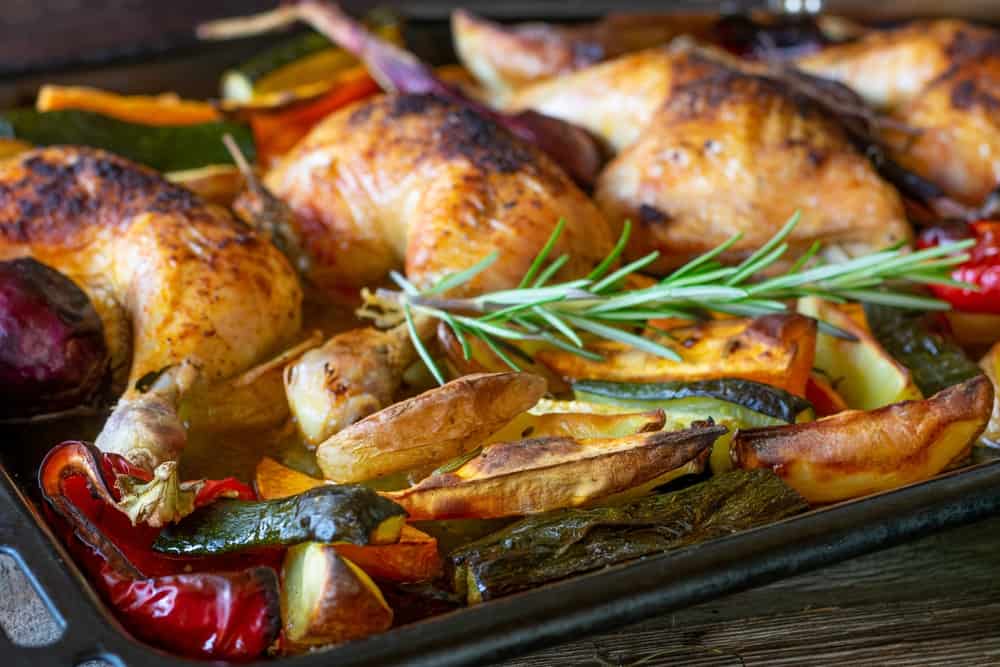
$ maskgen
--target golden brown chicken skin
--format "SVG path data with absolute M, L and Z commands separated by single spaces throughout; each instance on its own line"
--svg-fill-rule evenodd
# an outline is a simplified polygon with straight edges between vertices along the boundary
M 102 316 L 113 358 L 132 363 L 125 366 L 130 392 L 139 378 L 190 357 L 198 358 L 203 379 L 211 382 L 245 370 L 289 340 L 299 329 L 300 297 L 298 282 L 286 261 L 274 247 L 218 207 L 207 205 L 191 192 L 166 181 L 155 172 L 108 153 L 81 147 L 56 147 L 32 151 L 0 166 L 0 259 L 30 256 L 67 274 L 87 292 Z
M 812 73 L 840 81 L 852 87 L 868 101 L 914 132 L 888 130 L 887 137 L 893 156 L 898 162 L 933 182 L 954 198 L 972 206 L 979 205 L 1000 183 L 1000 32 L 960 21 L 916 22 L 898 29 L 874 32 L 853 43 L 828 48 L 799 62 L 799 66 Z
M 378 283 L 391 269 L 403 269 L 416 284 L 429 285 L 445 275 L 466 268 L 497 250 L 500 259 L 463 288 L 469 293 L 516 286 L 561 217 L 567 224 L 552 257 L 567 253 L 572 257 L 563 270 L 568 276 L 587 272 L 610 250 L 613 241 L 608 224 L 596 207 L 548 157 L 476 113 L 429 95 L 389 95 L 358 103 L 326 118 L 264 179 L 269 189 L 291 207 L 298 234 L 311 260 L 310 280 L 327 291 Z
M 529 23 L 507 26 L 484 19 L 464 10 L 457 10 L 452 15 L 451 26 L 456 50 L 465 65 L 494 97 L 494 101 L 500 101 L 522 87 L 577 70 L 624 54 L 662 44 L 679 35 L 710 37 L 719 19 L 718 14 L 610 14 L 597 22 L 571 26 L 546 23 Z
M 725 16 L 718 13 L 684 13 L 672 12 L 656 14 L 610 13 L 596 22 L 567 25 L 535 22 L 516 24 L 499 24 L 460 9 L 452 13 L 451 26 L 455 49 L 465 67 L 474 74 L 495 103 L 502 103 L 519 90 L 527 86 L 644 49 L 663 45 L 680 36 L 687 36 L 705 43 L 720 44 L 736 49 L 750 49 L 755 44 L 772 42 L 777 35 L 766 32 L 773 29 L 785 39 L 794 34 L 801 40 L 800 49 L 809 50 L 823 40 L 839 41 L 865 32 L 862 26 L 838 16 L 826 15 L 804 17 L 782 16 L 761 12 Z
M 525 89 L 513 99 L 516 108 L 531 108 L 581 125 L 605 139 L 617 155 L 599 177 L 594 197 L 613 225 L 630 220 L 636 225 L 628 255 L 634 257 L 656 249 L 661 255 L 654 269 L 664 271 L 714 247 L 739 231 L 744 237 L 732 249 L 728 260 L 740 259 L 772 236 L 796 210 L 803 216 L 789 240 L 794 254 L 817 241 L 839 244 L 850 253 L 865 252 L 911 238 L 899 194 L 879 177 L 868 160 L 854 149 L 836 121 L 782 83 L 718 55 L 683 42 L 630 55 Z
M 244 370 L 289 341 L 299 329 L 301 293 L 297 278 L 285 259 L 271 244 L 231 217 L 224 209 L 206 204 L 191 192 L 167 182 L 158 173 L 108 153 L 83 147 L 55 147 L 31 151 L 0 165 L 0 259 L 30 256 L 65 273 L 87 292 L 101 317 L 116 371 L 117 385 L 127 387 L 97 444 L 151 471 L 162 464 L 170 467 L 163 473 L 170 478 L 184 442 L 184 427 L 176 414 L 177 402 L 190 384 L 216 381 Z M 132 518 L 160 523 L 178 518 L 173 508 L 148 507 Z M 155 391 L 144 392 L 138 380 L 170 368 Z

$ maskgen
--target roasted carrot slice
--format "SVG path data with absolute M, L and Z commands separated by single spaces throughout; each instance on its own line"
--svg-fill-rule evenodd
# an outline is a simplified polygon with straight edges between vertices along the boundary
M 37 111 L 77 110 L 94 112 L 125 121 L 148 125 L 184 125 L 205 123 L 219 120 L 220 115 L 217 109 L 210 104 L 201 101 L 185 100 L 172 93 L 153 96 L 128 96 L 88 87 L 48 85 L 42 87 L 37 98 L 36 105 Z

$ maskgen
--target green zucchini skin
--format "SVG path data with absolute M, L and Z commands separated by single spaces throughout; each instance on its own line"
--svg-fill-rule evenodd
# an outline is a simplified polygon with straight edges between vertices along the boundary
M 174 555 L 213 555 L 263 547 L 286 546 L 308 541 L 327 543 L 344 542 L 360 545 L 368 544 L 371 535 L 385 520 L 405 515 L 403 508 L 368 487 L 357 485 L 326 485 L 291 497 L 264 501 L 244 501 L 223 499 L 200 508 L 178 523 L 164 528 L 153 543 L 153 549 L 157 552 Z
M 750 410 L 790 423 L 795 423 L 806 412 L 812 412 L 813 406 L 805 399 L 794 395 L 780 388 L 734 377 L 690 382 L 634 383 L 622 383 L 593 380 L 582 380 L 572 383 L 574 393 L 579 399 L 597 402 L 613 402 L 626 401 L 630 404 L 641 403 L 651 408 L 659 407 L 668 408 L 663 403 L 698 397 L 715 399 L 742 406 Z
M 559 510 L 525 518 L 491 535 L 451 552 L 448 559 L 452 583 L 456 591 L 473 603 L 506 595 L 546 583 L 640 557 L 720 537 L 785 518 L 809 509 L 805 500 L 770 471 L 759 470 L 726 472 L 702 483 L 675 492 L 650 496 L 619 506 Z
M 982 374 L 982 369 L 970 359 L 956 342 L 931 330 L 926 313 L 905 310 L 881 305 L 865 304 L 864 308 L 869 327 L 875 337 L 888 353 L 909 370 L 916 385 L 926 397 Z
M 306 33 L 292 37 L 258 54 L 249 60 L 227 72 L 227 76 L 238 75 L 251 85 L 268 74 L 278 69 L 323 50 L 332 48 L 333 44 L 325 37 L 315 32 L 310 31 Z
M 0 137 L 19 139 L 38 145 L 70 144 L 83 145 L 106 150 L 163 172 L 181 171 L 211 165 L 232 164 L 233 160 L 222 141 L 224 134 L 231 134 L 248 160 L 252 161 L 256 155 L 252 133 L 247 126 L 228 122 L 217 122 L 180 126 L 156 126 L 131 123 L 89 111 L 69 110 L 41 112 L 30 109 L 14 109 L 0 112 Z

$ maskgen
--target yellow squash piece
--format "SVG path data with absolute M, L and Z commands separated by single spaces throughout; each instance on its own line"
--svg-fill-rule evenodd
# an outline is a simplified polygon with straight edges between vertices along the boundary
M 812 367 L 816 333 L 816 322 L 794 314 L 775 314 L 752 319 L 734 318 L 709 321 L 659 332 L 656 341 L 678 352 L 683 361 L 677 362 L 617 342 L 603 341 L 590 344 L 586 348 L 603 356 L 604 361 L 592 361 L 562 350 L 544 349 L 537 352 L 537 359 L 561 376 L 570 379 L 589 379 L 628 382 L 690 381 L 726 377 L 747 379 L 779 387 L 797 395 L 804 395 L 806 381 Z
M 645 412 L 627 412 L 628 408 L 622 408 L 620 414 L 616 413 L 603 414 L 594 412 L 560 412 L 540 413 L 533 409 L 518 416 L 486 440 L 484 444 L 513 441 L 528 438 L 552 437 L 554 436 L 580 439 L 601 438 L 618 438 L 642 432 L 650 432 L 663 429 L 665 425 L 665 416 L 662 410 L 656 410 Z
M 95 112 L 124 121 L 148 125 L 187 125 L 211 122 L 221 119 L 219 111 L 207 102 L 182 99 L 172 92 L 154 96 L 129 96 L 87 87 L 45 85 L 39 92 L 35 108 L 40 111 L 75 110 Z
M 808 423 L 752 429 L 738 432 L 732 443 L 733 460 L 742 468 L 770 468 L 811 503 L 828 503 L 888 490 L 927 479 L 967 456 L 972 444 L 986 426 L 993 408 L 994 390 L 988 378 L 979 376 L 942 391 L 928 399 L 902 402 L 870 411 L 851 410 Z
M 379 411 L 333 435 L 317 447 L 317 462 L 325 478 L 342 483 L 362 481 L 445 461 L 473 449 L 504 424 L 536 403 L 546 389 L 545 380 L 532 374 L 508 372 L 465 376 Z
M 922 395 L 908 369 L 893 358 L 870 333 L 863 310 L 857 305 L 838 305 L 813 297 L 799 299 L 799 312 L 824 321 L 854 336 L 855 342 L 820 333 L 816 341 L 815 365 L 826 377 L 829 382 L 851 409 L 870 410 L 902 401 L 921 399 Z

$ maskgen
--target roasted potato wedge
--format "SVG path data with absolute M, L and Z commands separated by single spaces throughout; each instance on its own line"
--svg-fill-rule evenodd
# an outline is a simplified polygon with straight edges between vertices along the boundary
M 460 518 L 493 518 L 542 512 L 558 508 L 579 506 L 643 484 L 678 468 L 708 452 L 715 440 L 727 432 L 725 427 L 702 423 L 682 431 L 643 433 L 622 438 L 576 439 L 558 436 L 499 443 L 488 446 L 477 456 L 454 471 L 434 474 L 409 489 L 384 494 L 405 508 L 412 520 Z
M 333 435 L 317 447 L 317 462 L 325 478 L 342 483 L 368 480 L 397 472 L 446 461 L 474 448 L 504 424 L 536 403 L 546 390 L 545 379 L 526 373 L 507 372 L 464 376 L 432 390 L 390 406 Z
M 995 445 L 1000 442 L 1000 395 L 997 391 L 997 384 L 1000 379 L 1000 343 L 996 343 L 989 351 L 980 362 L 980 366 L 993 385 L 995 394 L 993 408 L 989 422 L 983 433 L 983 438 L 987 443 Z
M 537 352 L 537 359 L 563 378 L 635 382 L 689 381 L 725 377 L 743 378 L 779 387 L 798 395 L 804 395 L 807 378 L 812 367 L 816 333 L 815 321 L 793 314 L 776 314 L 751 319 L 737 318 L 714 320 L 663 331 L 657 341 L 677 351 L 684 361 L 675 362 L 620 343 L 604 341 L 589 344 L 586 348 L 603 356 L 605 361 L 591 361 L 574 354 L 555 349 L 542 349 Z
M 824 321 L 854 336 L 855 342 L 820 333 L 816 339 L 815 365 L 827 378 L 832 386 L 851 409 L 870 410 L 906 400 L 918 400 L 923 397 L 908 369 L 893 358 L 872 335 L 868 329 L 863 310 L 859 307 L 843 306 L 812 297 L 799 299 L 798 311 Z
M 732 444 L 733 461 L 741 468 L 770 468 L 811 503 L 827 503 L 887 490 L 926 479 L 944 470 L 949 464 L 966 456 L 972 444 L 986 426 L 993 408 L 994 390 L 987 377 L 980 376 L 944 390 L 928 399 L 902 402 L 867 412 L 852 410 L 809 423 L 751 429 L 737 432 Z
M 281 607 L 285 639 L 294 646 L 340 643 L 361 638 L 387 629 L 392 625 L 393 613 L 376 585 L 359 567 L 341 556 L 333 546 L 310 542 L 297 545 L 288 549 L 282 569 Z

